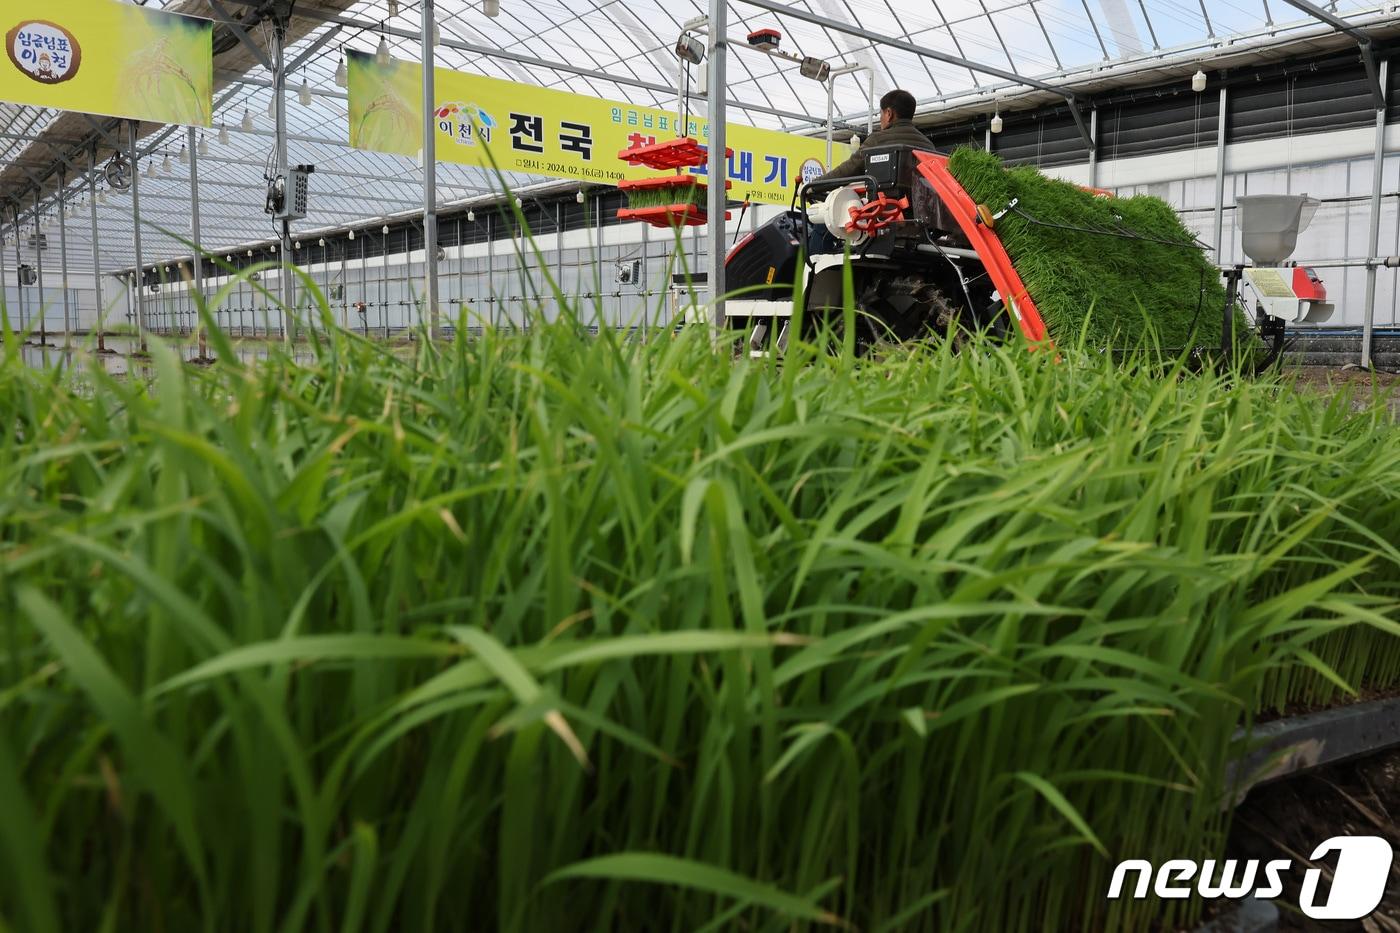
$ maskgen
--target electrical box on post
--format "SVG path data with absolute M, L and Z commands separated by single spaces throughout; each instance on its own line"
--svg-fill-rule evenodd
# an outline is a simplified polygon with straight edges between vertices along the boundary
M 292 220 L 303 219 L 308 215 L 309 177 L 315 170 L 314 165 L 298 165 L 289 169 L 288 175 L 275 177 L 268 185 L 266 212 L 280 220 Z
M 616 284 L 641 285 L 642 265 L 641 260 L 618 262 L 616 272 Z
M 37 284 L 37 273 L 32 265 L 22 264 L 17 268 L 18 282 L 19 286 L 32 286 Z

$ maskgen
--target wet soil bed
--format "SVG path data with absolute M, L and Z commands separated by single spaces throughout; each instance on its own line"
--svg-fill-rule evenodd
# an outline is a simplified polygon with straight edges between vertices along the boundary
M 1378 836 L 1386 839 L 1394 849 L 1400 850 L 1400 748 L 1328 766 L 1253 789 L 1235 811 L 1226 856 L 1237 859 L 1289 859 L 1294 867 L 1283 875 L 1285 893 L 1273 901 L 1279 912 L 1279 930 L 1291 933 L 1400 933 L 1400 858 L 1392 862 L 1386 893 L 1377 909 L 1369 917 L 1354 921 L 1324 921 L 1307 918 L 1298 908 L 1299 891 L 1306 868 L 1322 869 L 1316 900 L 1325 904 L 1337 858 L 1335 853 L 1315 863 L 1308 858 L 1319 844 L 1334 836 Z

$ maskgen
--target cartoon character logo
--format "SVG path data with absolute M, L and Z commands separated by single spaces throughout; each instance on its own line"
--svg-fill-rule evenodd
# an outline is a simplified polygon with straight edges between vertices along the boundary
M 812 182 L 825 173 L 825 169 L 822 163 L 818 160 L 814 158 L 808 158 L 800 166 L 800 175 L 802 183 L 806 184 Z
M 52 85 L 72 79 L 78 72 L 81 62 L 81 48 L 75 36 L 63 27 L 49 21 L 32 20 L 19 23 L 6 34 L 6 51 L 12 64 L 29 78 L 41 84 Z
M 466 146 L 476 146 L 478 138 L 483 144 L 489 144 L 493 130 L 498 126 L 497 122 L 491 114 L 474 103 L 467 103 L 458 101 L 440 105 L 436 113 L 439 131 L 450 135 L 456 144 Z

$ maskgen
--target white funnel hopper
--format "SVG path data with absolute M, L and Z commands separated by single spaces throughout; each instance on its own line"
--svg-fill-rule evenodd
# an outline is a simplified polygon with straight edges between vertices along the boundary
M 1236 198 L 1237 220 L 1242 233 L 1242 247 L 1247 256 L 1258 266 L 1275 266 L 1287 259 L 1295 249 L 1299 233 L 1308 226 L 1321 202 L 1306 195 L 1257 195 Z

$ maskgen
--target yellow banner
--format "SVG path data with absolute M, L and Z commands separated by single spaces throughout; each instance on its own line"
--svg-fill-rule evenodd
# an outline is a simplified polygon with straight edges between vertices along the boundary
M 619 151 L 688 134 L 704 144 L 709 136 L 708 120 L 691 117 L 683 129 L 676 113 L 438 68 L 436 72 L 438 161 L 488 167 L 494 164 L 499 170 L 609 184 L 667 174 L 619 160 Z M 421 67 L 416 63 L 391 60 L 383 65 L 371 54 L 351 52 L 348 59 L 349 137 L 353 148 L 417 157 L 421 151 Z M 732 124 L 728 124 L 730 195 L 733 200 L 788 204 L 796 181 L 825 172 L 826 140 Z M 833 159 L 838 162 L 849 156 L 849 146 L 833 145 Z M 689 170 L 704 175 L 704 167 Z
M 39 2 L 4 0 L 0 21 L 7 61 L 0 63 L 0 100 L 42 107 L 170 124 L 207 126 L 211 125 L 213 76 L 212 21 L 106 0 L 43 0 Z

